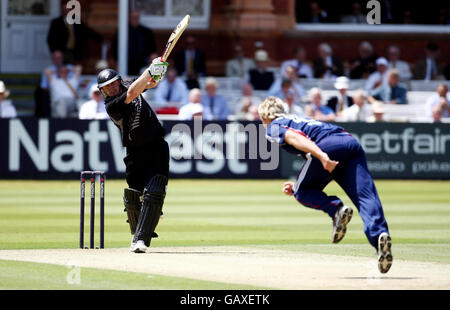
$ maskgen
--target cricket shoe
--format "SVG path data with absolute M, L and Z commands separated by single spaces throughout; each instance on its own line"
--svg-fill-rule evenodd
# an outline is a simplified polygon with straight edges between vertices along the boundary
M 132 241 L 130 248 L 130 251 L 136 253 L 145 253 L 147 250 L 147 246 L 145 245 L 143 240 L 139 240 L 135 242 Z
M 341 241 L 344 237 L 346 233 L 346 226 L 350 221 L 352 217 L 353 211 L 350 207 L 343 205 L 337 211 L 334 216 L 333 223 L 332 241 L 333 243 L 337 243 Z
M 392 244 L 391 238 L 388 233 L 384 232 L 379 236 L 378 241 L 378 268 L 381 273 L 387 273 L 389 270 L 391 266 L 393 261 L 393 257 L 391 252 L 391 248 Z

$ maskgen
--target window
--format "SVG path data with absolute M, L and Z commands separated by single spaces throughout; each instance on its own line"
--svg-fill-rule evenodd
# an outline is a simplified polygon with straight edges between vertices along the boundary
M 50 15 L 50 5 L 49 0 L 8 0 L 8 15 Z
M 187 14 L 191 14 L 191 19 L 190 28 L 203 29 L 209 28 L 210 8 L 211 0 L 133 0 L 130 7 L 141 12 L 141 23 L 146 26 L 155 29 L 173 29 L 176 24 Z

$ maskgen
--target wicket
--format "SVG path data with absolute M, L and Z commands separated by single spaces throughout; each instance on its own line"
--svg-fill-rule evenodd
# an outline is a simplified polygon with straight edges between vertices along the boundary
M 100 176 L 100 248 L 103 249 L 104 247 L 104 195 L 105 173 L 102 171 L 82 171 L 80 177 L 81 188 L 80 203 L 80 224 L 79 247 L 83 249 L 84 247 L 84 222 L 85 200 L 85 181 L 86 177 L 90 177 L 91 183 L 91 190 L 90 213 L 90 235 L 89 248 L 94 249 L 94 237 L 95 215 L 95 180 L 97 175 Z

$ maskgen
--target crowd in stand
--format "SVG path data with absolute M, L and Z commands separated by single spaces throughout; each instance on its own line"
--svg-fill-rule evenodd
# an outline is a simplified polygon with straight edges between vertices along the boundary
M 184 120 L 201 117 L 206 120 L 259 120 L 257 107 L 261 101 L 261 95 L 280 97 L 286 104 L 286 112 L 294 115 L 305 116 L 324 121 L 383 121 L 386 105 L 408 105 L 406 81 L 414 80 L 443 80 L 429 100 L 424 104 L 430 121 L 437 122 L 443 117 L 450 117 L 450 97 L 445 79 L 443 64 L 438 61 L 439 46 L 430 42 L 424 49 L 424 56 L 412 65 L 402 59 L 400 46 L 390 45 L 383 55 L 377 55 L 370 41 L 361 42 L 358 49 L 358 58 L 351 61 L 343 60 L 335 56 L 330 45 L 324 42 L 317 46 L 317 58 L 309 59 L 305 47 L 298 46 L 292 58 L 282 62 L 277 70 L 269 66 L 271 59 L 267 51 L 261 48 L 257 50 L 252 57 L 247 57 L 242 45 L 238 43 L 233 47 L 234 56 L 225 63 L 225 76 L 240 79 L 241 91 L 232 103 L 223 94 L 216 79 L 206 74 L 206 60 L 204 52 L 196 46 L 196 39 L 188 34 L 184 39 L 184 48 L 175 53 L 169 70 L 156 89 L 143 94 L 157 114 L 170 114 Z M 87 85 L 80 85 L 82 67 L 75 64 L 83 57 L 82 45 L 88 36 L 101 41 L 102 37 L 84 24 L 67 25 L 64 15 L 52 21 L 47 40 L 52 56 L 52 65 L 44 70 L 36 96 L 36 116 L 58 118 L 78 117 L 82 119 L 98 119 L 107 118 L 102 97 L 93 78 Z M 156 55 L 156 45 L 152 31 L 140 24 L 138 11 L 131 11 L 129 21 L 129 76 L 135 76 L 141 73 Z M 326 99 L 320 87 L 305 89 L 301 80 L 313 78 L 333 81 L 337 94 Z M 17 113 L 10 101 L 6 100 L 9 94 L 4 83 L 0 81 L 0 117 L 15 117 Z M 351 97 L 349 92 L 351 79 L 365 79 L 364 89 L 356 89 Z M 97 73 L 109 66 L 105 60 L 99 60 L 95 68 Z M 112 46 L 112 55 L 117 58 L 117 35 Z
M 296 1 L 296 15 L 298 23 L 336 23 L 359 24 L 367 24 L 367 14 L 374 5 L 367 1 L 355 0 L 328 1 L 312 0 L 307 1 L 306 0 Z M 380 8 L 380 24 L 421 24 L 450 25 L 450 4 L 444 0 L 432 1 L 423 6 L 423 3 L 411 1 L 407 2 L 402 1 L 384 0 L 377 0 Z

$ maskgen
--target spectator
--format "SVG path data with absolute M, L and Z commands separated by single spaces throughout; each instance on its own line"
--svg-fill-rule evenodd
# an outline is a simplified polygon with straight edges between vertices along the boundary
M 383 102 L 379 101 L 374 101 L 371 103 L 371 107 L 372 115 L 368 117 L 367 122 L 373 123 L 376 122 L 386 122 L 385 108 L 385 104 Z
M 304 107 L 304 112 L 305 116 L 312 119 L 314 118 L 314 114 L 315 110 L 313 106 L 314 105 L 309 104 Z
M 323 10 L 320 6 L 318 1 L 311 1 L 310 4 L 310 10 L 308 20 L 307 22 L 312 23 L 327 23 L 328 21 L 328 16 L 327 12 Z
M 286 103 L 286 105 L 285 109 L 287 112 L 289 114 L 297 116 L 304 116 L 304 114 L 303 110 L 299 105 L 295 104 L 294 94 L 293 93 L 291 89 L 287 88 L 284 89 L 285 93 L 281 99 Z
M 45 73 L 49 81 L 50 87 L 51 109 L 51 117 L 57 118 L 78 117 L 76 101 L 78 98 L 77 89 L 79 85 L 80 77 L 82 69 L 80 65 L 78 65 L 73 68 L 75 72 L 74 77 L 69 78 L 70 69 L 65 66 L 60 67 L 55 78 L 53 71 L 48 69 Z
M 294 67 L 292 66 L 288 66 L 285 72 L 283 77 L 279 78 L 273 83 L 268 92 L 268 96 L 275 96 L 284 99 L 283 96 L 284 92 L 282 87 L 288 87 L 291 89 L 294 96 L 294 100 L 296 104 L 300 104 L 302 102 L 302 98 L 306 95 L 304 88 L 300 85 L 300 80 Z
M 339 92 L 337 96 L 334 96 L 328 99 L 327 104 L 328 107 L 337 114 L 348 108 L 353 105 L 353 98 L 346 93 L 349 88 L 349 81 L 347 77 L 343 76 L 337 78 L 334 86 Z
M 290 66 L 294 67 L 299 78 L 313 78 L 313 72 L 311 67 L 307 62 L 307 60 L 306 55 L 307 57 L 306 49 L 302 46 L 300 46 L 296 48 L 295 57 L 294 59 L 287 60 L 283 62 L 281 66 L 281 71 L 280 69 L 282 76 L 285 72 L 287 67 Z
M 399 82 L 399 74 L 396 69 L 392 69 L 388 71 L 387 80 L 387 84 L 381 86 L 377 88 L 371 92 L 371 96 L 369 96 L 369 102 L 373 103 L 371 102 L 378 100 L 385 102 L 383 103 L 398 104 L 407 104 L 407 87 L 400 83 Z
M 234 47 L 235 58 L 231 59 L 226 62 L 226 76 L 229 77 L 244 77 L 244 76 L 248 70 L 255 68 L 255 64 L 253 59 L 248 58 L 244 56 L 243 48 L 241 44 L 236 44 Z
M 97 85 L 97 80 L 96 76 L 103 70 L 109 68 L 108 62 L 105 60 L 100 60 L 96 62 L 95 68 L 96 72 L 95 77 L 91 79 L 89 83 L 86 87 L 86 92 L 85 94 L 86 98 L 91 98 L 91 89 L 92 85 Z
M 350 122 L 366 122 L 373 114 L 370 105 L 365 102 L 365 95 L 363 90 L 357 90 L 354 95 L 354 105 L 351 106 L 344 109 L 342 112 L 338 113 L 337 121 Z
M 428 117 L 432 117 L 432 112 L 435 107 L 438 107 L 441 113 L 441 117 L 450 117 L 450 95 L 448 92 L 448 86 L 445 84 L 439 84 L 436 89 L 436 93 L 433 94 L 426 102 L 426 112 Z
M 202 117 L 203 114 L 202 97 L 201 89 L 195 88 L 189 91 L 189 103 L 185 105 L 181 108 L 177 117 L 181 120 L 191 120 L 198 117 Z
M 128 75 L 139 75 L 141 68 L 146 65 L 148 61 L 147 58 L 150 54 L 156 52 L 156 41 L 152 30 L 140 24 L 140 12 L 132 9 L 129 13 L 128 40 Z M 115 60 L 117 61 L 118 57 L 118 32 L 115 33 L 112 45 L 112 53 Z
M 244 119 L 249 110 L 250 106 L 254 106 L 258 107 L 261 102 L 261 99 L 253 95 L 253 88 L 251 84 L 247 83 L 242 86 L 242 97 L 238 99 L 238 101 L 235 105 L 235 112 L 237 119 Z
M 376 60 L 377 71 L 376 71 L 369 76 L 367 80 L 365 85 L 365 89 L 366 91 L 370 91 L 379 87 L 386 84 L 387 82 L 388 66 L 388 62 L 386 58 L 382 57 L 381 57 Z
M 322 104 L 322 92 L 320 88 L 316 87 L 314 87 L 309 91 L 309 95 L 311 103 L 311 107 L 313 108 L 312 117 L 313 118 L 320 121 L 326 121 L 330 122 L 335 120 L 336 116 L 332 109 L 331 109 L 325 105 Z
M 268 90 L 271 86 L 275 80 L 274 73 L 267 70 L 268 63 L 269 59 L 268 54 L 265 50 L 256 50 L 254 59 L 255 59 L 256 68 L 249 70 L 245 78 L 247 82 L 251 83 L 255 90 Z
M 195 88 L 200 88 L 198 78 L 206 75 L 206 62 L 204 52 L 196 47 L 196 40 L 194 36 L 190 35 L 185 38 L 186 48 L 176 53 L 175 58 L 175 67 L 178 73 L 183 76 L 186 80 L 187 87 L 190 89 Z
M 59 50 L 55 50 L 52 54 L 52 65 L 51 65 L 45 69 L 48 69 L 54 71 L 54 76 L 56 76 L 59 68 L 64 65 L 64 57 L 63 52 Z M 47 78 L 45 72 L 42 72 L 41 79 L 40 87 L 45 90 L 49 90 L 49 83 Z M 73 67 L 73 64 L 65 64 L 65 66 L 69 68 L 70 71 Z M 73 76 L 72 70 L 69 74 L 69 78 Z
M 401 52 L 399 47 L 395 45 L 390 45 L 387 51 L 387 53 L 389 62 L 388 63 L 388 69 L 397 69 L 399 72 L 401 82 L 402 81 L 406 81 L 411 79 L 412 75 L 409 64 L 405 61 L 399 60 Z
M 6 100 L 10 94 L 10 92 L 6 87 L 4 82 L 0 80 L 0 118 L 13 118 L 17 117 L 17 113 L 15 108 L 12 103 L 11 100 Z
M 66 5 L 68 1 L 64 1 L 61 6 L 62 10 L 62 15 L 59 17 L 52 20 L 49 29 L 47 37 L 47 41 L 49 49 L 52 54 L 57 50 L 62 51 L 64 55 L 64 63 L 73 63 L 81 61 L 84 57 L 84 52 L 87 40 L 92 40 L 96 42 L 103 42 L 103 37 L 87 26 L 82 22 L 79 24 L 71 24 L 67 23 L 66 17 L 69 12 L 69 10 Z
M 442 25 L 450 25 L 450 12 L 449 14 L 450 8 L 450 3 L 448 3 L 447 7 L 441 7 L 439 10 L 439 24 Z
M 49 83 L 46 75 L 45 70 L 42 72 L 40 84 L 35 91 L 34 95 L 35 99 L 35 117 L 50 117 L 50 102 Z M 54 72 L 54 77 L 56 77 L 59 68 L 64 65 L 64 57 L 63 52 L 59 50 L 55 50 L 52 54 L 52 65 L 46 68 Z M 70 64 L 65 65 L 71 70 L 73 66 Z M 73 77 L 73 71 L 70 71 L 69 78 Z
M 434 43 L 428 43 L 425 49 L 425 59 L 421 59 L 416 62 L 414 66 L 414 79 L 417 80 L 426 80 L 426 81 L 438 79 L 442 73 L 442 69 L 437 62 L 439 54 L 439 46 Z
M 333 51 L 330 46 L 326 43 L 321 43 L 318 47 L 318 52 L 319 58 L 315 59 L 313 63 L 313 67 L 314 73 L 315 78 L 334 79 L 338 76 L 342 76 L 344 68 L 342 62 L 339 58 L 332 56 Z
M 184 105 L 188 103 L 189 97 L 189 91 L 185 83 L 182 78 L 177 77 L 177 71 L 173 68 L 169 68 L 166 74 L 164 79 L 159 83 L 154 93 L 154 100 L 149 101 L 157 114 L 178 114 L 178 110 Z
M 433 106 L 431 112 L 431 117 L 430 121 L 433 123 L 440 123 L 442 119 L 443 115 L 443 110 L 440 105 L 435 105 L 437 106 Z
M 251 105 L 253 106 L 250 106 L 245 118 L 245 120 L 250 121 L 255 121 L 260 120 L 260 117 L 258 111 L 258 106 Z
M 361 4 L 357 1 L 353 1 L 352 4 L 352 14 L 346 15 L 341 18 L 341 23 L 358 24 L 367 24 L 367 20 L 366 16 L 362 13 Z
M 107 113 L 105 108 L 105 104 L 102 96 L 97 84 L 92 84 L 89 90 L 89 94 L 91 99 L 81 105 L 79 115 L 79 119 L 108 119 L 109 117 Z
M 373 47 L 368 41 L 364 41 L 360 43 L 358 48 L 359 58 L 352 62 L 350 66 L 350 79 L 365 79 L 376 70 L 376 63 L 377 57 L 374 53 Z
M 228 105 L 226 99 L 222 96 L 217 94 L 218 82 L 212 77 L 208 77 L 205 81 L 205 86 L 206 94 L 203 98 L 202 102 L 203 108 L 203 115 L 204 119 L 209 120 L 226 120 L 228 116 Z
M 235 118 L 238 120 L 245 120 L 247 119 L 247 115 L 249 112 L 250 107 L 253 106 L 251 99 L 248 98 L 248 97 L 244 97 L 240 100 L 237 111 L 235 114 Z
M 413 19 L 411 10 L 407 9 L 404 12 L 403 10 L 402 24 L 415 24 L 414 20 Z

